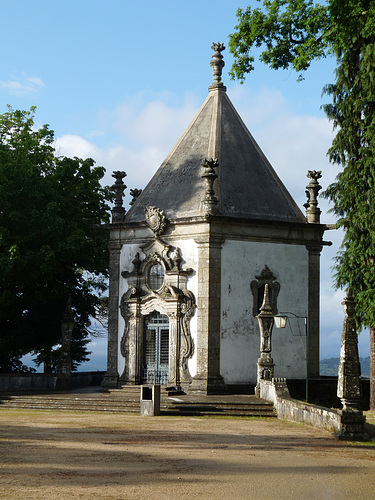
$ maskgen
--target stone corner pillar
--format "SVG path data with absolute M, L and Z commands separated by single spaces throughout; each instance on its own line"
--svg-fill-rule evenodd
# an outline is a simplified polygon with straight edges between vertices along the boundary
M 189 388 L 189 393 L 210 394 L 218 394 L 227 392 L 224 380 L 220 373 L 220 346 L 221 292 L 221 246 L 224 239 L 220 236 L 215 236 L 209 233 L 194 240 L 198 245 L 198 284 L 197 307 L 197 372 Z
M 109 309 L 108 328 L 107 368 L 107 371 L 102 382 L 102 387 L 117 388 L 119 379 L 118 372 L 118 327 L 119 305 L 119 288 L 120 266 L 120 254 L 122 246 L 119 241 L 112 240 L 109 244 L 109 298 L 108 305 Z
M 320 326 L 319 328 L 320 320 L 320 257 L 322 249 L 322 245 L 320 243 L 307 245 L 308 255 L 308 301 L 307 328 L 308 340 L 307 344 L 308 348 L 307 357 L 308 362 L 307 373 L 309 378 L 320 377 L 319 366 L 320 365 L 319 358 Z

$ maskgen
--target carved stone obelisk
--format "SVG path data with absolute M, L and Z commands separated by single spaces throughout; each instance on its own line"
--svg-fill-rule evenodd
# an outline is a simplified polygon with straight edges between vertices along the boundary
M 353 297 L 351 288 L 349 288 L 346 296 L 343 302 L 344 309 L 346 316 L 344 320 L 341 342 L 341 347 L 338 380 L 337 395 L 341 400 L 343 407 L 341 414 L 342 430 L 340 436 L 343 439 L 361 439 L 363 435 L 365 418 L 361 409 L 361 372 L 358 351 L 358 338 L 356 330 L 356 325 L 354 317 L 355 307 L 355 301 Z

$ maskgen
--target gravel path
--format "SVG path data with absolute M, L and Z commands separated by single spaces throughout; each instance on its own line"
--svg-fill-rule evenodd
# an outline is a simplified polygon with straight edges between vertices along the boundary
M 332 438 L 330 434 L 312 428 L 270 419 L 199 418 L 185 417 L 145 417 L 113 414 L 0 410 L 0 499 L 174 499 L 213 499 L 217 500 L 248 499 L 254 500 L 273 499 L 341 499 L 375 499 L 375 444 L 342 443 Z

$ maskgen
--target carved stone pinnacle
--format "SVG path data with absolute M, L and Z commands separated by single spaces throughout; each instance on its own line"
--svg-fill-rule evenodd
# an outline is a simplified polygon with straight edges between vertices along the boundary
M 318 194 L 321 188 L 318 181 L 322 176 L 321 171 L 309 170 L 306 176 L 311 179 L 309 183 L 306 187 L 307 203 L 303 204 L 306 209 L 306 217 L 308 223 L 320 223 L 320 217 L 321 211 L 318 207 Z
M 112 210 L 112 223 L 119 223 L 123 222 L 124 218 L 126 212 L 123 206 L 123 193 L 127 186 L 124 184 L 123 179 L 127 174 L 123 171 L 114 171 L 112 175 L 116 180 L 112 187 L 115 192 L 115 202 L 114 207 Z
M 353 297 L 351 288 L 349 288 L 347 294 L 343 301 L 345 316 L 341 340 L 341 346 L 338 376 L 337 395 L 341 400 L 343 407 L 343 411 L 354 412 L 362 414 L 361 407 L 361 373 L 358 349 L 358 336 L 356 331 L 355 312 L 355 307 L 356 303 Z
M 142 192 L 142 189 L 138 189 L 134 188 L 136 189 L 130 189 L 130 194 L 133 198 L 132 199 L 129 203 L 129 205 L 133 205 L 133 204 Z
M 222 70 L 226 63 L 223 61 L 223 57 L 221 53 L 225 48 L 224 44 L 219 42 L 217 43 L 214 42 L 211 47 L 215 52 L 210 63 L 213 74 L 214 82 L 210 85 L 209 90 L 217 89 L 226 90 L 226 88 L 221 81 Z
M 215 205 L 217 205 L 218 201 L 217 197 L 215 196 L 215 192 L 213 186 L 214 182 L 218 175 L 215 171 L 219 164 L 217 159 L 211 159 L 204 159 L 201 164 L 204 170 L 202 177 L 206 182 L 206 192 L 204 200 L 204 205 L 207 211 L 211 213 Z

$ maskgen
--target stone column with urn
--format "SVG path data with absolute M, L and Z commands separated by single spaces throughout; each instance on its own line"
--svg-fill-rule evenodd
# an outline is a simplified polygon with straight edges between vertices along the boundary
M 317 171 L 308 171 L 307 177 L 311 180 L 306 187 L 307 203 L 303 205 L 306 209 L 306 218 L 308 223 L 319 224 L 321 211 L 318 207 L 318 193 L 322 188 L 318 182 L 318 181 L 322 176 L 321 171 Z
M 269 284 L 265 285 L 264 297 L 260 312 L 256 317 L 258 321 L 260 329 L 260 357 L 257 363 L 257 384 L 255 389 L 255 393 L 259 398 L 260 394 L 260 380 L 271 380 L 274 376 L 274 363 L 271 354 L 271 338 L 274 321 L 274 317 L 269 300 Z

